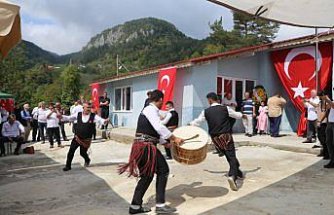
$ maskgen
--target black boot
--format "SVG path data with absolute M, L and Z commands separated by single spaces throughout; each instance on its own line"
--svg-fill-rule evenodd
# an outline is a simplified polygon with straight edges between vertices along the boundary
M 67 167 L 67 166 L 63 168 L 63 171 L 67 171 L 71 170 L 71 167 Z

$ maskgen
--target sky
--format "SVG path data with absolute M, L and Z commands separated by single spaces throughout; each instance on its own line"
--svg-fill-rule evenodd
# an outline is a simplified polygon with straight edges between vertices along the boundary
M 209 24 L 223 16 L 224 26 L 227 30 L 233 27 L 232 13 L 227 9 L 204 0 L 10 0 L 21 6 L 22 31 L 23 39 L 32 42 L 46 50 L 59 54 L 66 54 L 78 51 L 89 42 L 90 38 L 106 29 L 130 20 L 147 17 L 153 17 L 163 19 L 172 23 L 181 31 L 188 36 L 199 39 L 207 37 L 210 33 Z M 314 33 L 314 29 L 287 26 L 282 24 L 276 39 L 277 41 Z

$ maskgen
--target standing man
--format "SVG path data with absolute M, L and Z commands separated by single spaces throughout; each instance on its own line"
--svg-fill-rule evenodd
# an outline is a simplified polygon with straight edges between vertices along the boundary
M 230 93 L 227 93 L 225 97 L 222 101 L 222 105 L 224 105 L 230 108 L 235 111 L 237 107 L 237 102 L 233 99 L 232 94 L 232 93 L 228 92 Z M 236 119 L 232 118 L 230 118 L 231 130 L 232 130 L 234 125 L 236 121 Z
M 140 177 L 135 190 L 129 210 L 129 214 L 137 214 L 150 212 L 152 210 L 142 206 L 143 198 L 153 179 L 154 173 L 157 173 L 156 184 L 156 213 L 161 214 L 174 213 L 177 209 L 169 207 L 165 203 L 165 194 L 169 171 L 168 165 L 163 155 L 157 147 L 160 138 L 163 139 L 169 140 L 175 144 L 182 144 L 183 140 L 174 136 L 160 121 L 159 111 L 162 107 L 164 94 L 159 90 L 154 90 L 151 94 L 151 104 L 144 108 L 139 116 L 138 120 L 135 140 L 132 146 L 131 154 L 128 163 L 124 165 L 119 169 L 121 174 L 128 170 L 130 171 L 130 176 Z M 170 142 L 166 145 L 170 147 Z
M 38 110 L 38 114 L 37 112 L 38 118 L 38 123 L 39 131 L 42 142 L 43 145 L 45 142 L 46 137 L 47 133 L 47 111 L 46 106 L 44 101 L 43 101 L 41 102 L 40 103 L 40 108 Z
M 147 93 L 147 97 L 144 104 L 144 108 L 150 104 L 150 101 L 151 91 L 148 91 Z
M 330 104 L 330 111 L 328 117 L 328 121 L 326 131 L 326 141 L 330 160 L 328 164 L 324 165 L 324 168 L 334 168 L 334 102 L 330 100 L 328 96 L 326 95 L 320 97 L 324 100 L 329 104 Z
M 322 148 L 319 155 L 317 156 L 322 157 L 323 157 L 324 160 L 329 159 L 328 148 L 327 149 L 326 136 L 326 130 L 328 122 L 328 117 L 330 109 L 330 106 L 326 105 L 328 104 L 323 98 L 323 96 L 326 94 L 323 91 L 319 93 L 319 96 L 321 99 L 318 109 L 318 129 L 317 127 L 318 133 L 318 138 L 322 147 Z
M 243 117 L 247 118 L 247 115 L 243 115 L 226 106 L 221 105 L 217 102 L 218 98 L 217 93 L 212 92 L 207 95 L 207 99 L 210 107 L 201 112 L 198 118 L 191 122 L 190 125 L 199 126 L 202 122 L 207 121 L 209 129 L 209 133 L 215 146 L 219 149 L 219 151 L 225 155 L 230 167 L 228 175 L 228 180 L 231 190 L 235 191 L 239 190 L 236 181 L 239 178 L 243 178 L 243 172 L 239 169 L 240 165 L 238 160 L 236 156 L 236 153 L 229 120 L 229 117 L 232 117 L 236 119 L 239 119 Z
M 76 115 L 80 112 L 83 112 L 83 107 L 81 101 L 82 100 L 78 100 L 75 104 L 75 105 L 70 112 L 71 115 Z M 72 130 L 74 134 L 76 134 L 77 120 L 74 120 L 73 123 Z
M 286 100 L 278 93 L 268 99 L 268 104 L 267 102 L 268 109 L 268 113 L 270 124 L 270 133 L 271 137 L 279 137 L 279 132 L 281 121 L 283 110 L 284 107 L 286 103 Z
M 40 133 L 38 127 L 38 111 L 40 107 L 41 103 L 39 103 L 38 106 L 34 107 L 32 111 L 32 119 L 33 117 L 32 122 L 32 142 L 40 141 Z M 37 136 L 37 140 L 36 138 Z
M 249 92 L 245 92 L 244 97 L 244 99 L 242 103 L 242 115 L 243 113 L 246 117 L 242 119 L 244 127 L 245 127 L 245 135 L 249 137 L 252 137 L 253 133 L 253 117 L 255 117 L 256 116 L 254 103 L 251 97 Z
M 174 107 L 174 103 L 171 101 L 167 101 L 166 104 L 166 109 L 168 112 L 165 117 L 161 122 L 164 125 L 172 132 L 178 127 L 179 122 L 179 118 L 178 114 L 175 110 Z M 172 159 L 172 156 L 170 148 L 166 147 L 165 146 L 166 155 L 167 159 Z
M 107 91 L 106 93 L 105 91 L 103 96 L 99 98 L 101 113 L 101 118 L 106 119 L 110 120 L 109 119 L 109 110 L 110 98 L 107 97 Z M 106 125 L 102 125 L 102 129 L 107 129 L 108 125 L 107 123 Z
M 61 113 L 58 111 L 57 110 L 52 103 L 50 103 L 49 108 L 49 109 L 46 114 L 47 120 L 47 129 L 48 137 L 50 145 L 50 148 L 54 148 L 54 139 L 55 137 L 58 144 L 58 147 L 62 147 L 61 144 L 60 136 L 59 123 L 61 117 Z
M 63 171 L 67 171 L 71 170 L 71 165 L 76 149 L 80 146 L 80 155 L 84 158 L 85 162 L 84 166 L 87 167 L 90 165 L 90 159 L 87 153 L 87 151 L 91 145 L 92 137 L 94 133 L 95 125 L 97 123 L 102 124 L 106 124 L 108 121 L 100 117 L 94 113 L 91 113 L 91 103 L 84 103 L 83 112 L 79 112 L 73 115 L 69 116 L 62 115 L 62 119 L 65 121 L 72 121 L 76 120 L 77 122 L 76 134 L 72 140 L 70 148 L 67 155 L 66 165 L 63 169 Z
M 30 134 L 31 129 L 32 117 L 30 111 L 30 107 L 28 103 L 27 103 L 23 105 L 23 110 L 21 112 L 21 123 L 24 127 L 25 130 L 24 135 L 24 141 L 27 142 Z
M 61 132 L 62 137 L 64 141 L 68 141 L 65 130 L 65 122 L 61 120 L 59 120 L 59 124 Z M 65 110 L 62 109 L 61 104 L 60 102 L 57 102 L 55 106 L 55 107 L 57 111 L 58 112 L 62 114 L 62 115 L 65 114 Z
M 318 107 L 320 102 L 320 100 L 315 89 L 311 90 L 311 95 L 310 99 L 303 99 L 304 106 L 307 108 L 307 139 L 302 143 L 311 143 L 313 142 L 313 138 L 316 138 L 317 122 L 318 117 L 317 112 Z
M 1 133 L 2 133 L 2 137 L 0 139 L 0 149 L 1 151 L 0 156 L 5 156 L 5 152 L 4 143 L 7 142 L 16 142 L 17 144 L 16 148 L 14 152 L 15 155 L 19 155 L 19 151 L 24 141 L 22 135 L 25 131 L 25 130 L 21 123 L 17 121 L 16 122 L 16 118 L 14 114 L 10 114 L 8 118 L 8 121 L 3 125 Z
M 5 122 L 7 122 L 9 114 L 7 110 L 5 109 L 4 105 L 1 105 L 0 103 L 0 132 L 2 128 L 2 127 Z M 1 131 L 0 133 L 0 138 L 1 136 Z

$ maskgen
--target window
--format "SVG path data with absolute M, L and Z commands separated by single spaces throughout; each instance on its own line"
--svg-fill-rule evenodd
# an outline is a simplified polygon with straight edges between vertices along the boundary
M 115 105 L 114 107 L 115 111 L 130 111 L 132 107 L 131 106 L 131 87 L 122 87 L 124 88 L 119 88 L 115 89 Z
M 222 96 L 223 98 L 227 93 L 231 93 L 233 98 L 237 102 L 239 106 L 240 105 L 243 99 L 244 92 L 247 91 L 252 92 L 252 91 L 256 85 L 256 81 L 236 78 L 222 77 L 217 77 L 217 94 Z

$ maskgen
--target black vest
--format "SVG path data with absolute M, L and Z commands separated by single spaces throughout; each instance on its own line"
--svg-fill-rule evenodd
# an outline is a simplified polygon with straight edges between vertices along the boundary
M 79 112 L 77 118 L 76 134 L 79 138 L 86 139 L 91 139 L 93 135 L 95 128 L 94 117 L 95 119 L 95 114 L 93 113 L 90 114 L 88 122 L 84 123 L 82 120 L 82 112 Z
M 147 118 L 142 112 L 139 116 L 138 120 L 137 125 L 136 133 L 145 134 L 150 136 L 155 137 L 159 139 L 160 137 L 160 135 L 158 133 L 151 124 Z
M 166 125 L 166 127 L 177 126 L 178 126 L 179 122 L 179 118 L 178 113 L 174 110 L 170 112 L 172 116 Z
M 208 123 L 209 131 L 210 136 L 213 137 L 218 136 L 225 133 L 230 133 L 231 131 L 231 127 L 229 117 L 228 110 L 226 106 L 218 105 L 216 106 L 212 106 L 206 109 L 205 112 L 205 117 Z

